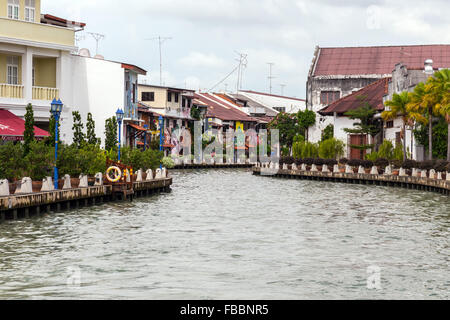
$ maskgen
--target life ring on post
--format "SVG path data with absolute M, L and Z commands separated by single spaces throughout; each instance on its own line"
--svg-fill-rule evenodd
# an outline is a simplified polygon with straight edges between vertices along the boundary
M 106 176 L 107 180 L 113 183 L 118 182 L 122 177 L 122 173 L 121 169 L 115 166 L 112 166 L 108 168 L 106 172 Z M 110 175 L 113 171 L 114 175 L 112 178 Z

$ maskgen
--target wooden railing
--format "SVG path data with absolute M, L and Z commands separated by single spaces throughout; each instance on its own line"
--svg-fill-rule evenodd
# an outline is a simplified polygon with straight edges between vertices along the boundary
M 7 98 L 19 99 L 23 99 L 23 92 L 24 86 L 20 85 L 0 84 L 0 97 Z
M 42 100 L 51 101 L 56 98 L 57 99 L 59 99 L 59 90 L 55 88 L 43 87 L 33 87 L 32 90 L 32 96 L 33 100 Z

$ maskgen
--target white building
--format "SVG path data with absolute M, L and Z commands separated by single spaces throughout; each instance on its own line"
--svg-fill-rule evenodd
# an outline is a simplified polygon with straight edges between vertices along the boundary
M 239 94 L 249 99 L 253 100 L 278 112 L 295 113 L 302 111 L 306 109 L 306 100 L 302 99 L 276 95 L 264 93 L 254 91 L 240 90 Z
M 134 65 L 77 55 L 78 50 L 75 45 L 75 33 L 84 29 L 85 24 L 67 20 L 46 14 L 41 14 L 40 0 L 0 0 L 0 109 L 8 110 L 17 116 L 24 118 L 26 105 L 32 103 L 36 126 L 48 131 L 49 127 L 51 101 L 55 98 L 62 100 L 64 107 L 61 116 L 61 140 L 70 144 L 73 138 L 72 125 L 72 111 L 79 111 L 85 124 L 88 112 L 92 113 L 96 126 L 96 137 L 104 137 L 105 120 L 113 116 L 118 108 L 124 109 L 125 115 L 123 139 L 125 144 L 133 145 L 133 127 L 128 124 L 138 124 L 137 99 L 137 79 L 139 74 L 145 75 L 146 71 Z
M 27 103 L 33 104 L 36 126 L 48 131 L 48 124 L 50 116 L 50 102 L 55 98 L 66 99 L 72 95 L 72 82 L 70 81 L 72 72 L 72 60 L 71 53 L 76 51 L 75 42 L 75 32 L 84 28 L 85 24 L 70 21 L 49 15 L 40 13 L 40 0 L 30 1 L 0 0 L 0 108 L 8 110 L 20 117 L 24 116 Z M 66 120 L 72 108 L 66 108 L 61 116 Z

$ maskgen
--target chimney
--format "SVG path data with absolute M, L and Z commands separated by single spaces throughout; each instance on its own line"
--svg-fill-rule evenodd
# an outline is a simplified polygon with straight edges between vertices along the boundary
M 424 69 L 424 73 L 428 75 L 433 75 L 434 73 L 433 64 L 433 60 L 431 59 L 427 59 L 426 61 L 425 59 L 424 67 L 425 65 Z

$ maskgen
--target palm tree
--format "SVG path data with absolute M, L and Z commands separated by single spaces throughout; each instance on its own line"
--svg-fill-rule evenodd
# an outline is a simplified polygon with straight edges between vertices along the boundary
M 450 161 L 450 69 L 444 69 L 435 73 L 433 77 L 428 80 L 427 85 L 429 85 L 431 91 L 433 95 L 437 97 L 437 103 L 435 108 L 437 112 L 445 118 L 448 124 L 448 137 L 447 156 L 447 160 Z
M 432 119 L 433 121 L 433 116 L 439 113 L 437 108 L 439 100 L 439 97 L 435 95 L 432 89 L 432 87 L 427 80 L 427 84 L 419 83 L 410 94 L 410 102 L 407 108 L 411 118 L 425 125 L 428 125 L 429 129 L 428 136 L 429 134 L 429 160 L 433 160 L 432 144 L 433 126 Z
M 385 106 L 389 107 L 389 110 L 384 111 L 381 115 L 384 121 L 393 120 L 401 116 L 403 122 L 402 125 L 403 152 L 403 159 L 405 160 L 407 159 L 406 140 L 406 125 L 410 118 L 410 114 L 408 110 L 408 105 L 411 101 L 409 93 L 405 91 L 399 94 L 394 93 L 392 100 L 386 101 Z

